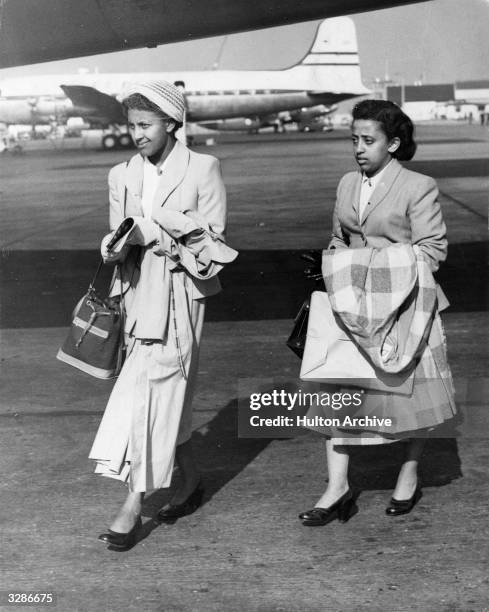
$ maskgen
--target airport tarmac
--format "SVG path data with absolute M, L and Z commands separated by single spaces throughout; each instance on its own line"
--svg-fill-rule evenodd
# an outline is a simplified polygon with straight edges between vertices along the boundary
M 217 137 L 215 146 L 196 145 L 194 149 L 220 157 L 229 198 L 228 241 L 241 255 L 222 275 L 224 293 L 209 300 L 201 356 L 199 386 L 195 401 L 195 443 L 206 486 L 205 504 L 194 514 L 171 525 L 157 525 L 152 519 L 171 494 L 165 489 L 146 496 L 143 539 L 128 552 L 108 551 L 96 536 L 106 528 L 125 495 L 124 487 L 112 480 L 95 477 L 87 456 L 112 384 L 87 377 L 54 358 L 64 336 L 72 308 L 85 289 L 97 265 L 99 239 L 107 231 L 107 172 L 112 165 L 129 157 L 127 151 L 101 152 L 86 142 L 36 143 L 21 155 L 4 154 L 0 157 L 1 247 L 1 303 L 0 318 L 2 378 L 0 447 L 4 465 L 1 610 L 6 609 L 6 592 L 56 592 L 58 611 L 105 611 L 136 610 L 170 612 L 384 611 L 489 611 L 487 564 L 487 471 L 489 428 L 485 414 L 489 381 L 487 265 L 487 203 L 489 168 L 489 132 L 477 125 L 422 125 L 418 129 L 419 151 L 409 167 L 437 178 L 449 241 L 449 257 L 437 276 L 452 305 L 444 315 L 450 360 L 465 424 L 460 438 L 429 440 L 421 466 L 424 497 L 411 514 L 395 519 L 384 516 L 402 454 L 399 446 L 354 451 L 351 480 L 361 491 L 358 513 L 348 522 L 310 530 L 299 523 L 297 513 L 313 505 L 324 487 L 325 461 L 321 437 L 309 432 L 291 439 L 237 438 L 237 411 L 242 389 L 255 385 L 261 389 L 298 384 L 299 360 L 284 344 L 299 305 L 313 287 L 303 278 L 300 252 L 327 246 L 336 186 L 342 174 L 353 167 L 347 130 L 325 134 L 227 135 Z

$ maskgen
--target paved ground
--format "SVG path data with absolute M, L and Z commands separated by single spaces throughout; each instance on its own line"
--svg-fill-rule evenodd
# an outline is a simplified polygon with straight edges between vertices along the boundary
M 310 287 L 302 278 L 298 252 L 326 245 L 335 190 L 340 175 L 352 166 L 346 131 L 323 135 L 225 136 L 209 151 L 221 158 L 229 196 L 229 240 L 242 254 L 223 276 L 226 292 L 209 302 L 195 411 L 195 443 L 207 486 L 204 507 L 171 526 L 157 526 L 151 519 L 170 494 L 166 489 L 147 496 L 143 539 L 130 552 L 110 552 L 95 538 L 108 524 L 126 492 L 118 483 L 93 476 L 86 457 L 112 385 L 85 376 L 54 360 L 73 306 L 89 280 L 97 261 L 97 242 L 106 229 L 106 175 L 110 166 L 124 158 L 124 153 L 104 153 L 87 148 L 37 149 L 20 156 L 3 155 L 0 161 L 2 222 L 0 232 L 2 286 L 0 448 L 3 457 L 1 590 L 57 592 L 57 609 L 64 611 L 296 611 L 489 611 L 487 567 L 487 469 L 489 432 L 486 415 L 488 390 L 487 205 L 489 165 L 488 132 L 476 126 L 446 125 L 419 128 L 420 148 L 412 167 L 437 178 L 450 241 L 449 260 L 438 276 L 453 305 L 445 316 L 451 363 L 465 420 L 460 438 L 430 440 L 422 464 L 424 497 L 412 514 L 392 520 L 382 514 L 392 489 L 400 459 L 400 448 L 357 449 L 352 461 L 352 482 L 361 489 L 358 514 L 346 525 L 335 523 L 320 529 L 303 528 L 295 515 L 313 504 L 324 486 L 325 466 L 321 439 L 312 433 L 289 439 L 237 439 L 237 410 L 240 386 L 248 379 L 269 388 L 297 384 L 299 361 L 284 345 L 295 311 Z

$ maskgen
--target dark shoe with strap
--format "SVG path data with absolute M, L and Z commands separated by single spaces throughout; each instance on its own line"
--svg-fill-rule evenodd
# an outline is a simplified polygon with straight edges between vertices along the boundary
M 181 517 L 192 514 L 194 512 L 199 508 L 202 502 L 204 491 L 202 483 L 199 483 L 198 485 L 186 500 L 179 504 L 174 504 L 168 503 L 157 513 L 157 520 L 161 522 L 172 522 Z
M 415 491 L 411 498 L 404 500 L 398 500 L 392 497 L 389 504 L 384 512 L 389 516 L 396 516 L 406 514 L 410 512 L 416 504 L 422 497 L 422 492 L 420 488 L 416 487 Z
M 119 550 L 125 550 L 131 548 L 136 542 L 138 533 L 142 526 L 141 516 L 138 515 L 135 525 L 129 532 L 125 533 L 116 532 L 109 529 L 107 533 L 104 533 L 98 536 L 98 539 Z
M 304 526 L 323 526 L 337 518 L 342 523 L 346 522 L 356 513 L 357 509 L 353 493 L 350 487 L 347 492 L 342 496 L 333 504 L 327 508 L 316 507 L 300 514 L 299 517 Z

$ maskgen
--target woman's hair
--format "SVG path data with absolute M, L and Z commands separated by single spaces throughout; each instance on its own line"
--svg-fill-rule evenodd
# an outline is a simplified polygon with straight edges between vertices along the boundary
M 125 98 L 122 103 L 126 118 L 129 110 L 136 110 L 149 111 L 154 113 L 164 120 L 170 119 L 174 122 L 175 126 L 171 133 L 174 134 L 177 130 L 181 128 L 183 124 L 168 116 L 155 104 L 143 95 L 138 93 L 134 93 Z
M 416 151 L 417 146 L 414 137 L 414 126 L 410 118 L 397 105 L 390 101 L 371 99 L 367 99 L 356 104 L 352 111 L 353 121 L 358 120 L 373 120 L 380 123 L 384 132 L 389 140 L 391 140 L 396 137 L 400 139 L 400 145 L 396 151 L 392 153 L 392 156 L 400 160 L 405 161 L 411 160 Z

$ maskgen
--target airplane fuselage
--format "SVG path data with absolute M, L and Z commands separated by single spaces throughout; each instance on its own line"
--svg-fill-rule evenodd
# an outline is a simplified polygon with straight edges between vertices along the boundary
M 248 96 L 243 93 L 239 95 L 216 95 L 208 96 L 204 95 L 192 96 L 187 96 L 188 110 L 188 120 L 197 122 L 209 120 L 241 117 L 260 116 L 309 107 L 316 104 L 332 104 L 350 96 L 333 95 L 328 93 L 320 94 L 312 94 L 305 92 L 277 93 L 252 93 Z
M 8 99 L 25 97 L 23 114 L 27 114 L 30 99 L 34 90 L 40 98 L 49 96 L 53 99 L 63 95 L 59 85 L 87 85 L 121 100 L 126 83 L 159 79 L 181 84 L 186 94 L 188 113 L 187 118 L 191 121 L 221 119 L 273 113 L 321 104 L 333 104 L 356 95 L 362 95 L 367 91 L 358 79 L 356 65 L 343 63 L 341 72 L 336 70 L 330 72 L 311 66 L 307 76 L 299 65 L 286 70 L 268 71 L 210 71 L 166 73 L 56 75 L 27 79 L 9 79 L 0 83 L 0 94 Z M 63 111 L 67 117 L 76 115 L 76 110 L 65 97 Z M 55 104 L 51 103 L 53 110 L 49 114 L 54 115 Z M 4 109 L 0 101 L 0 116 Z M 46 101 L 43 107 L 49 107 Z
M 80 115 L 79 109 L 75 109 L 71 101 L 62 96 L 54 98 L 39 98 L 30 96 L 28 97 L 0 98 L 0 123 L 9 124 L 22 124 L 26 125 L 43 124 L 48 124 L 54 121 L 58 122 L 63 121 L 70 117 Z
M 67 74 L 36 76 L 25 78 L 11 78 L 0 81 L 0 96 L 8 97 L 17 96 L 30 96 L 34 90 L 38 96 L 58 96 L 62 95 L 59 85 L 87 85 L 100 91 L 120 98 L 126 84 L 137 81 L 163 80 L 174 83 L 181 83 L 187 95 L 208 95 L 283 92 L 297 92 L 308 91 L 312 93 L 332 92 L 339 93 L 364 93 L 365 89 L 358 76 L 358 52 L 342 53 L 341 59 L 335 53 L 334 64 L 327 66 L 315 66 L 309 63 L 307 72 L 300 64 L 281 70 L 221 70 L 168 72 L 91 74 Z
M 251 90 L 239 94 L 231 93 L 227 94 L 203 93 L 196 95 L 187 95 L 187 120 L 196 122 L 209 120 L 272 114 L 287 110 L 295 110 L 315 104 L 332 104 L 344 98 L 340 95 L 335 96 L 329 93 L 319 94 L 310 94 L 305 92 L 273 93 L 263 93 Z M 65 121 L 68 117 L 82 116 L 90 118 L 90 110 L 75 106 L 67 98 L 60 98 L 45 100 L 35 100 L 31 98 L 0 98 L 0 122 L 8 124 L 42 124 L 54 121 Z

